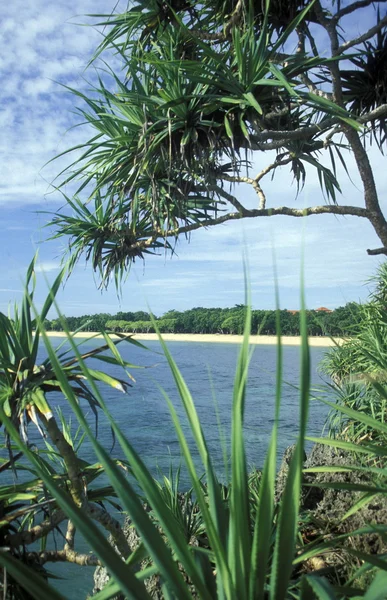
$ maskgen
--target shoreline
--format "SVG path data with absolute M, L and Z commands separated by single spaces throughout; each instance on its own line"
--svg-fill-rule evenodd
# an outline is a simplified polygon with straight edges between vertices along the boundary
M 243 335 L 219 334 L 178 334 L 166 333 L 161 335 L 165 341 L 172 342 L 222 343 L 228 343 L 241 344 L 243 340 Z M 309 346 L 314 347 L 324 347 L 328 348 L 344 342 L 343 338 L 334 338 L 318 336 L 309 336 Z M 261 336 L 257 335 L 251 335 L 249 340 L 251 345 L 277 345 L 277 337 L 270 335 Z M 281 336 L 281 341 L 283 345 L 294 346 L 301 346 L 301 336 Z M 158 336 L 154 333 L 140 333 L 132 335 L 134 339 L 140 341 L 158 341 Z M 78 332 L 73 336 L 79 338 L 88 338 L 104 339 L 98 332 Z M 50 337 L 64 338 L 67 335 L 63 332 L 49 331 L 46 333 Z M 120 339 L 115 334 L 111 334 L 112 339 Z

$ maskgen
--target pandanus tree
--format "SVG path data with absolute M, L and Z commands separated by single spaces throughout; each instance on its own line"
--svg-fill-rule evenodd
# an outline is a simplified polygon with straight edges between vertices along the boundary
M 77 151 L 76 158 L 59 179 L 59 189 L 77 181 L 75 196 L 67 197 L 68 209 L 53 215 L 54 236 L 70 236 L 69 250 L 75 262 L 83 253 L 100 275 L 104 286 L 112 275 L 118 280 L 134 260 L 164 249 L 172 252 L 177 239 L 195 230 L 233 220 L 278 215 L 294 217 L 321 214 L 350 215 L 369 220 L 382 245 L 368 254 L 387 254 L 387 220 L 382 212 L 367 147 L 372 141 L 382 153 L 386 140 L 387 95 L 387 18 L 384 3 L 365 0 L 349 3 L 314 0 L 239 0 L 194 2 L 190 0 L 133 1 L 122 14 L 92 15 L 105 34 L 93 59 L 103 58 L 106 49 L 115 52 L 122 64 L 122 71 L 113 70 L 105 60 L 96 86 L 89 95 L 72 90 L 83 102 L 80 112 L 93 134 Z M 289 169 L 299 191 L 311 172 L 317 172 L 323 202 L 303 209 L 296 205 L 274 206 L 270 194 L 270 179 L 279 175 L 281 168 Z M 339 204 L 340 186 L 336 165 L 346 166 L 350 153 L 363 185 L 363 206 Z M 238 199 L 238 184 L 248 184 L 256 194 L 255 207 Z

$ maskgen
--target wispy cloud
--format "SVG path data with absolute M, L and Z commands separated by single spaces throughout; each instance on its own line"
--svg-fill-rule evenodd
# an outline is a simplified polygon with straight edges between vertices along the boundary
M 61 267 L 60 263 L 57 261 L 43 261 L 36 264 L 35 271 L 38 273 L 46 273 L 59 270 Z

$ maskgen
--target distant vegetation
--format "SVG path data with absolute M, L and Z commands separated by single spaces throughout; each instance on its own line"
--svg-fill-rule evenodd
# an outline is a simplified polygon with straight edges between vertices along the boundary
M 156 318 L 158 328 L 163 333 L 224 334 L 242 334 L 245 320 L 245 305 L 237 305 L 232 308 L 203 308 L 199 307 L 181 312 L 174 310 L 169 311 L 160 317 Z M 104 329 L 115 332 L 132 333 L 146 333 L 155 332 L 149 313 L 142 311 L 135 312 L 119 312 L 114 315 L 106 313 L 76 317 L 66 317 L 67 325 L 70 331 L 75 331 L 81 328 L 85 331 L 97 331 Z M 360 305 L 352 302 L 344 306 L 331 311 L 320 309 L 308 311 L 308 335 L 331 335 L 335 336 L 350 335 L 360 320 Z M 274 335 L 276 330 L 275 322 L 276 314 L 274 310 L 252 310 L 252 334 Z M 283 335 L 300 335 L 299 315 L 297 311 L 280 310 L 281 328 Z M 61 331 L 63 326 L 59 319 L 45 321 L 46 330 Z

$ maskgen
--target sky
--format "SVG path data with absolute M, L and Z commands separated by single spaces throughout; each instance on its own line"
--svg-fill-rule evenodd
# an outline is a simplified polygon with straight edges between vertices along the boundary
M 92 21 L 84 15 L 92 13 L 108 13 L 114 9 L 117 0 L 15 0 L 2 4 L 0 11 L 0 75 L 2 83 L 0 91 L 0 193 L 1 214 L 0 231 L 0 310 L 6 312 L 10 302 L 20 299 L 26 270 L 35 252 L 39 253 L 37 305 L 41 304 L 47 292 L 47 285 L 58 273 L 64 241 L 46 241 L 50 233 L 45 226 L 53 212 L 63 205 L 63 198 L 52 187 L 55 177 L 70 161 L 68 156 L 49 163 L 59 153 L 91 137 L 91 129 L 74 126 L 81 122 L 75 111 L 80 101 L 59 84 L 85 90 L 94 76 L 93 70 L 84 70 L 101 38 L 101 30 L 81 25 Z M 309 308 L 341 306 L 350 301 L 365 300 L 370 290 L 369 280 L 376 270 L 382 259 L 366 255 L 366 249 L 380 247 L 380 242 L 367 221 L 356 217 L 338 218 L 332 215 L 320 215 L 304 219 L 279 217 L 243 220 L 192 233 L 189 240 L 181 239 L 172 258 L 163 254 L 148 258 L 131 269 L 119 299 L 113 286 L 101 293 L 90 268 L 81 262 L 58 295 L 61 312 L 69 316 L 107 312 L 113 314 L 120 310 L 146 310 L 148 305 L 157 316 L 171 309 L 183 310 L 195 307 L 231 306 L 244 301 L 243 256 L 247 260 L 253 308 L 271 308 L 275 306 L 273 255 L 277 274 L 282 308 L 297 309 L 300 304 L 300 272 L 303 252 L 306 300 Z M 298 199 L 288 169 L 284 166 L 265 190 L 269 205 L 299 207 L 325 203 L 316 177 L 311 175 Z M 350 156 L 347 163 L 353 182 L 341 171 L 340 178 L 343 193 L 339 203 L 362 206 L 361 185 Z M 386 159 L 373 148 L 369 149 L 382 206 L 387 196 Z M 235 195 L 249 207 L 256 206 L 256 198 L 248 186 L 240 185 Z M 260 156 L 254 167 L 259 170 L 270 161 L 270 157 Z M 372 24 L 372 14 L 363 11 L 362 27 L 365 19 Z M 351 33 L 358 32 L 357 22 L 349 22 Z

